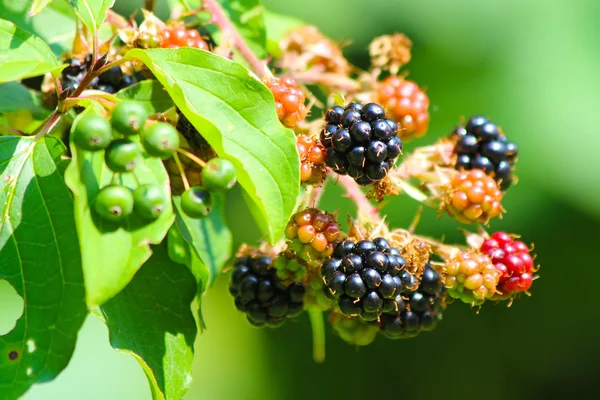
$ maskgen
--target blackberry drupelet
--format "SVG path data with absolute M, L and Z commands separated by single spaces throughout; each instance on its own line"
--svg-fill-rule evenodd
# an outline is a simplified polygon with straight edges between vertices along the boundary
M 402 142 L 398 135 L 398 125 L 392 120 L 386 117 L 384 109 L 375 103 L 369 103 L 365 105 L 358 103 L 351 103 L 345 108 L 336 105 L 327 111 L 325 117 L 327 123 L 321 134 L 321 142 L 326 150 L 326 164 L 339 174 L 352 176 L 360 185 L 367 186 L 384 179 L 397 158 L 402 153 Z
M 303 309 L 303 297 L 305 293 L 305 286 L 301 283 L 293 283 L 286 287 L 276 274 L 276 270 L 272 268 L 273 258 L 266 256 L 244 256 L 236 260 L 231 278 L 230 291 L 235 298 L 235 304 L 238 309 L 247 314 L 248 321 L 253 325 L 259 327 L 265 326 L 272 327 L 279 327 L 289 318 L 299 315 Z
M 327 259 L 322 265 L 321 272 L 326 290 L 337 299 L 339 309 L 345 316 L 358 316 L 367 321 L 377 320 L 381 313 L 394 310 L 396 298 L 411 288 L 415 288 L 417 284 L 416 278 L 405 269 L 406 262 L 397 249 L 390 246 L 386 239 L 378 238 L 372 241 L 364 240 L 357 242 L 346 240 L 337 245 L 332 256 Z
M 457 170 L 481 169 L 495 178 L 499 185 L 501 190 L 506 190 L 512 183 L 512 168 L 517 160 L 518 148 L 513 142 L 509 142 L 499 126 L 482 116 L 472 116 L 464 126 L 459 126 L 453 130 L 451 136 L 455 138 L 456 142 L 454 150 L 458 157 L 455 166 Z
M 416 336 L 422 331 L 433 331 L 442 317 L 442 313 L 445 307 L 445 303 L 446 291 L 443 284 L 441 275 L 428 264 L 425 267 L 418 289 L 407 293 L 403 296 L 398 296 L 395 300 L 395 309 L 382 314 L 379 321 L 381 332 L 384 336 L 394 339 L 401 338 L 410 338 Z

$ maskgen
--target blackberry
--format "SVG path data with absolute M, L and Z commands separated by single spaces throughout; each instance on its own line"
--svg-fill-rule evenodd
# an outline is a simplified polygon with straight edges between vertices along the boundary
M 295 127 L 298 123 L 306 118 L 308 111 L 305 103 L 306 99 L 306 95 L 302 89 L 298 87 L 297 83 L 292 77 L 270 78 L 264 83 L 273 94 L 275 102 L 278 117 L 283 125 L 289 128 Z
M 419 88 L 416 83 L 397 76 L 390 76 L 381 82 L 377 90 L 378 100 L 386 109 L 399 123 L 401 127 L 399 134 L 402 138 L 406 139 L 423 136 L 427 132 L 429 121 L 429 99 L 425 92 Z
M 443 201 L 443 205 L 446 211 L 458 221 L 462 223 L 469 224 L 475 222 L 486 223 L 492 218 L 500 216 L 503 210 L 501 203 L 503 195 L 494 179 L 486 175 L 483 170 L 475 169 L 474 170 L 458 172 L 452 179 L 445 192 Z
M 326 173 L 325 162 L 325 149 L 312 137 L 301 135 L 296 138 L 297 140 L 296 147 L 300 157 L 301 163 L 301 183 L 314 184 L 319 184 L 323 182 Z
M 176 25 L 167 28 L 161 33 L 162 39 L 160 43 L 160 48 L 170 48 L 191 47 L 209 51 L 211 47 L 208 42 L 208 37 L 204 36 L 196 29 L 187 29 L 182 25 Z
M 124 88 L 133 84 L 137 81 L 134 76 L 124 74 L 120 66 L 114 66 L 91 81 L 87 88 L 90 89 L 100 90 L 109 93 L 115 93 Z M 72 92 L 78 88 L 83 78 L 91 66 L 92 60 L 91 55 L 87 55 L 84 60 L 77 58 L 71 58 L 64 61 L 69 64 L 61 73 L 61 81 L 63 89 Z
M 285 231 L 286 238 L 290 241 L 289 246 L 297 255 L 301 259 L 311 266 L 320 266 L 323 260 L 327 257 L 331 256 L 335 247 L 341 238 L 342 232 L 334 216 L 315 208 L 308 208 L 293 215 L 287 225 Z
M 426 264 L 418 289 L 407 293 L 403 296 L 396 297 L 394 303 L 394 309 L 386 312 L 381 315 L 379 322 L 381 333 L 385 336 L 392 339 L 403 338 L 410 338 L 417 335 L 422 331 L 433 331 L 442 317 L 442 313 L 445 307 L 446 290 L 442 281 L 442 277 L 430 264 Z
M 478 252 L 472 251 L 463 251 L 457 255 L 445 265 L 445 285 L 451 298 L 459 299 L 465 303 L 475 305 L 480 305 L 487 299 L 491 298 L 495 295 L 501 272 L 497 270 L 489 257 Z
M 465 124 L 454 129 L 450 136 L 456 141 L 454 151 L 457 155 L 457 160 L 455 164 L 455 169 L 462 170 L 481 169 L 494 178 L 499 185 L 500 189 L 504 191 L 509 188 L 512 183 L 512 168 L 517 160 L 518 148 L 516 144 L 507 140 L 499 126 L 482 116 L 472 116 Z
M 357 242 L 346 240 L 337 245 L 332 256 L 323 263 L 321 271 L 325 287 L 334 298 L 338 299 L 338 306 L 342 314 L 350 317 L 358 316 L 367 321 L 375 321 L 383 311 L 393 309 L 393 303 L 397 296 L 416 286 L 416 278 L 405 269 L 406 262 L 397 249 L 390 246 L 386 239 L 378 238 L 373 241 L 364 240 Z
M 301 283 L 293 283 L 286 287 L 276 274 L 276 270 L 272 268 L 273 258 L 266 256 L 245 256 L 236 259 L 231 278 L 230 291 L 235 298 L 235 304 L 238 309 L 247 314 L 248 321 L 253 325 L 259 327 L 265 326 L 272 327 L 279 327 L 289 318 L 299 315 L 303 309 L 303 297 L 305 293 L 305 286 Z
M 336 105 L 327 111 L 325 117 L 327 124 L 321 133 L 320 140 L 326 151 L 326 163 L 337 173 L 351 176 L 358 183 L 365 186 L 370 185 L 385 178 L 396 159 L 402 153 L 402 142 L 398 135 L 398 125 L 392 120 L 386 117 L 384 109 L 375 103 L 370 103 L 363 105 L 359 103 L 351 103 L 345 108 Z

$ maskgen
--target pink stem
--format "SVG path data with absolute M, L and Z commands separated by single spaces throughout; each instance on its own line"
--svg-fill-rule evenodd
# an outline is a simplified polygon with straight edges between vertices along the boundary
M 347 193 L 347 197 L 351 199 L 357 206 L 359 213 L 364 213 L 370 217 L 374 225 L 379 225 L 382 221 L 378 209 L 372 205 L 359 185 L 350 176 L 344 175 L 339 175 L 338 181 L 345 189 Z

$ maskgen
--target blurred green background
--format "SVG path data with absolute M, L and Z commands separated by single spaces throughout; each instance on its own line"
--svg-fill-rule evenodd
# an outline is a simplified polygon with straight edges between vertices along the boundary
M 306 316 L 277 330 L 254 330 L 235 309 L 226 289 L 227 277 L 222 276 L 204 300 L 204 312 L 208 330 L 197 340 L 194 381 L 186 399 L 312 399 L 329 398 L 362 399 L 378 395 L 396 398 L 526 399 L 559 398 L 597 398 L 596 387 L 600 376 L 599 303 L 595 288 L 600 277 L 595 246 L 600 245 L 600 134 L 595 116 L 600 108 L 600 2 L 580 0 L 430 0 L 412 1 L 370 0 L 263 0 L 268 9 L 297 16 L 339 41 L 352 41 L 344 52 L 353 62 L 366 67 L 368 42 L 375 36 L 400 30 L 414 41 L 413 59 L 408 67 L 410 78 L 425 86 L 432 103 L 430 133 L 414 145 L 425 145 L 446 134 L 462 118 L 478 112 L 493 118 L 520 147 L 519 184 L 509 190 L 504 203 L 508 212 L 503 220 L 492 222 L 492 229 L 520 233 L 526 242 L 535 242 L 541 278 L 534 284 L 531 298 L 523 297 L 512 306 L 486 304 L 478 315 L 466 305 L 456 303 L 449 307 L 439 328 L 409 341 L 392 341 L 379 337 L 373 345 L 360 349 L 349 346 L 328 331 L 327 360 L 322 366 L 312 362 L 310 327 Z M 106 328 L 91 316 L 83 327 L 72 363 L 54 382 L 33 387 L 23 398 L 30 400 L 71 399 L 147 400 L 151 396 L 141 369 L 133 358 L 114 352 L 109 346 Z M 417 232 L 460 242 L 459 226 L 447 217 L 438 221 L 434 211 L 426 212 Z M 384 210 L 392 227 L 407 227 L 417 208 L 415 201 L 397 198 L 387 204 Z M 240 240 L 257 240 L 240 205 L 233 196 L 229 201 L 230 221 Z M 339 189 L 330 186 L 322 206 L 330 210 L 354 211 Z M 141 1 L 117 0 L 117 9 L 128 11 L 140 5 Z

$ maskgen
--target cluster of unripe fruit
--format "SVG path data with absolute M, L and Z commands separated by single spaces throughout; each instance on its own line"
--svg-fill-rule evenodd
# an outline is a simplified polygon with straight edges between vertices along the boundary
M 104 163 L 116 175 L 130 172 L 135 178 L 135 169 L 146 158 L 155 158 L 166 160 L 172 157 L 179 148 L 180 140 L 178 131 L 169 123 L 150 121 L 148 112 L 141 103 L 130 101 L 123 101 L 115 107 L 109 120 L 95 114 L 85 114 L 76 124 L 72 133 L 72 141 L 78 149 L 91 152 L 104 151 Z M 133 213 L 147 220 L 157 219 L 168 206 L 171 200 L 164 188 L 156 184 L 142 184 L 133 190 L 121 184 L 112 183 L 101 188 L 93 202 L 94 211 L 103 219 L 115 222 L 123 221 Z M 183 212 L 191 218 L 202 218 L 208 215 L 212 207 L 211 191 L 229 190 L 235 183 L 235 169 L 229 161 L 217 157 L 208 161 L 204 166 L 202 172 L 203 187 L 195 186 L 189 188 L 181 195 L 181 207 Z

